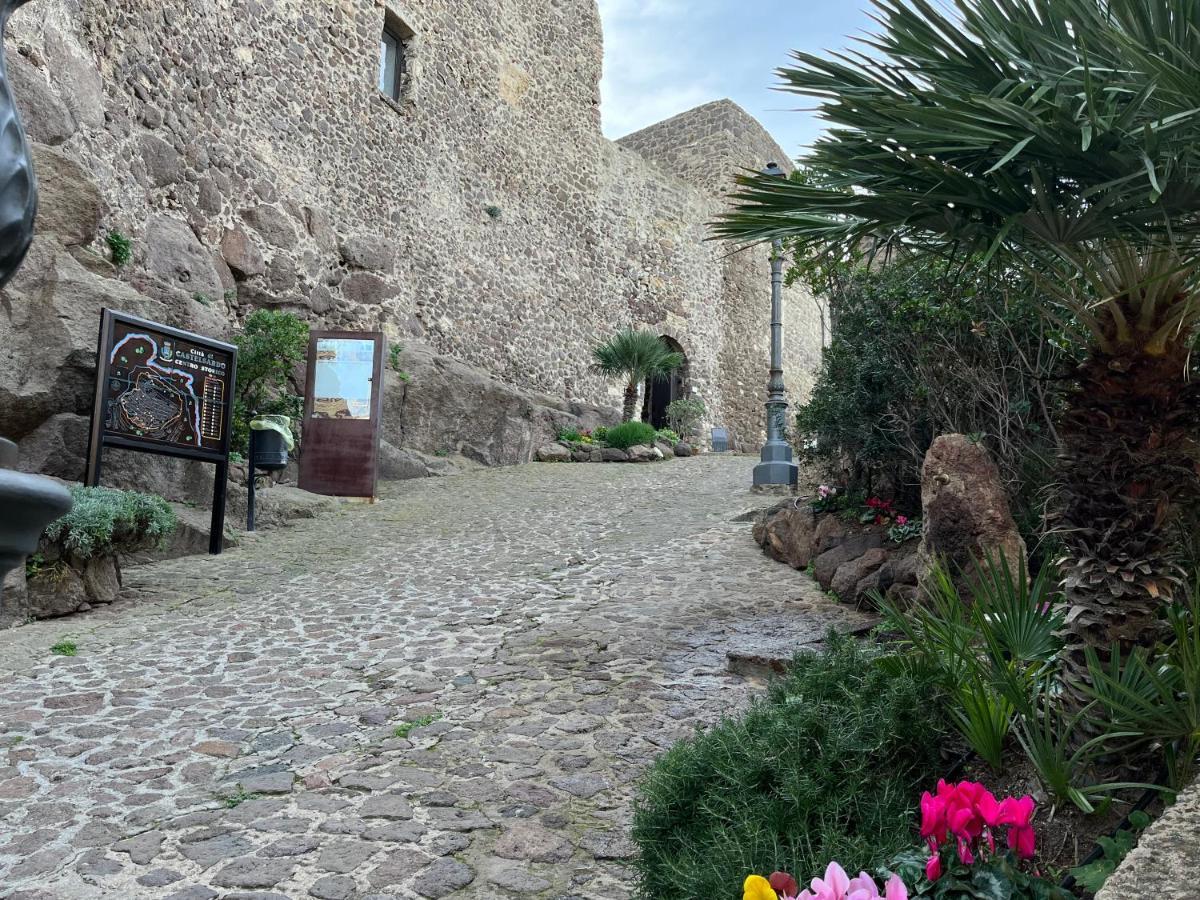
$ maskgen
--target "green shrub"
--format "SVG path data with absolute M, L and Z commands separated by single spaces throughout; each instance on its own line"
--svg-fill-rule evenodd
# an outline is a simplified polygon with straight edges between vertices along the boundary
M 83 560 L 115 551 L 126 552 L 149 545 L 161 545 L 177 528 L 177 519 L 169 505 L 160 497 L 136 492 L 97 487 L 73 486 L 71 490 L 74 505 L 68 514 L 51 523 L 44 532 L 44 538 L 54 542 L 60 542 L 65 550 Z
M 556 439 L 559 441 L 571 442 L 576 443 L 580 442 L 582 438 L 581 432 L 575 427 L 561 427 L 557 430 Z
M 697 436 L 697 429 L 706 411 L 705 404 L 699 399 L 686 398 L 673 401 L 666 407 L 668 426 L 674 431 L 685 438 L 693 438 Z
M 607 426 L 598 426 L 592 430 L 592 436 L 595 443 L 607 443 L 608 439 L 609 429 Z
M 237 392 L 234 409 L 231 449 L 244 455 L 248 452 L 249 433 L 248 422 L 250 415 L 284 415 L 292 419 L 294 433 L 301 416 L 303 399 L 295 390 L 291 380 L 293 371 L 306 357 L 309 338 L 309 325 L 292 313 L 258 308 L 247 317 L 242 332 L 233 339 L 239 350 L 237 365 Z
M 680 442 L 681 439 L 678 433 L 668 428 L 658 429 L 655 436 L 657 440 L 674 445 Z
M 128 263 L 132 255 L 132 241 L 120 231 L 113 230 L 108 232 L 105 240 L 110 252 L 111 260 L 114 266 L 120 268 Z
M 654 443 L 656 432 L 651 425 L 638 421 L 629 421 L 608 429 L 605 440 L 612 447 L 620 449 L 627 449 L 635 445 L 650 445 Z
M 632 833 L 641 850 L 637 865 L 640 896 L 735 900 L 748 873 L 780 870 L 816 874 L 835 858 L 850 871 L 870 870 L 915 841 L 915 807 L 921 791 L 945 773 L 939 752 L 944 730 L 935 715 L 937 690 L 932 683 L 909 672 L 890 672 L 873 663 L 877 654 L 852 639 L 831 633 L 824 652 L 797 655 L 791 674 L 773 684 L 767 698 L 754 704 L 742 718 L 724 721 L 710 731 L 681 741 L 657 761 L 639 789 Z

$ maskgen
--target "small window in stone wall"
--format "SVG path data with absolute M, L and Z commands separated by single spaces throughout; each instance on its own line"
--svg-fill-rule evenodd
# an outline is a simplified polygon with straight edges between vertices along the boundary
M 398 102 L 404 97 L 408 73 L 407 59 L 414 32 L 391 11 L 386 11 L 380 46 L 379 91 L 390 100 Z

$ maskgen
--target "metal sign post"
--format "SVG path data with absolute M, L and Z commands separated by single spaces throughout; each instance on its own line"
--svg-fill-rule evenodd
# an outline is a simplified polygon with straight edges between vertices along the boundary
M 213 463 L 215 470 L 209 551 L 216 555 L 222 551 L 237 349 L 233 345 L 107 309 L 102 310 L 98 347 L 97 378 L 92 412 L 85 483 L 95 487 L 100 481 L 105 447 L 112 447 Z

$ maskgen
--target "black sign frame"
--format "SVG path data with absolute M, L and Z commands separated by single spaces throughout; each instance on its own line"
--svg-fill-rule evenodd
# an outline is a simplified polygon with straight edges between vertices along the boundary
M 85 484 L 96 487 L 100 482 L 104 449 L 110 447 L 211 463 L 216 466 L 214 484 L 209 553 L 215 555 L 222 553 L 224 523 L 238 351 L 234 345 L 113 310 L 105 307 L 102 311 L 99 332 L 95 390 L 91 418 Z M 108 362 L 113 350 L 114 330 L 118 323 L 209 349 L 229 356 L 228 391 L 219 450 L 180 447 L 107 431 L 105 427 L 105 401 L 109 377 Z

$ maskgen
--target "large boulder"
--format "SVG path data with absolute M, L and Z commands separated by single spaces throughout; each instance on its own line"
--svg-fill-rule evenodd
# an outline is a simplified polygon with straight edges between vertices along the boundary
M 962 434 L 939 436 L 927 452 L 922 471 L 923 534 L 917 563 L 918 579 L 923 585 L 937 559 L 945 560 L 964 600 L 970 596 L 970 584 L 988 559 L 998 563 L 1002 553 L 1014 573 L 1025 560 L 1026 549 L 1011 513 L 1007 496 L 996 465 L 985 447 Z
M 97 235 L 106 205 L 100 192 L 83 167 L 60 151 L 34 142 L 31 146 L 33 163 L 38 176 L 39 188 L 39 203 L 34 232 L 41 235 L 53 235 L 65 246 L 84 246 L 91 243 Z
M 393 447 L 418 450 L 430 454 L 458 454 L 474 462 L 489 466 L 518 464 L 532 461 L 536 450 L 550 442 L 560 427 L 587 429 L 620 421 L 616 411 L 546 396 L 502 382 L 483 371 L 454 358 L 436 354 L 428 346 L 407 340 L 399 361 L 409 380 L 390 368 L 385 369 L 383 436 Z
M 0 296 L 0 401 L 0 434 L 18 441 L 58 413 L 89 414 L 94 394 L 97 335 L 102 307 L 109 307 L 170 324 L 190 325 L 168 307 L 137 292 L 121 281 L 96 275 L 87 269 L 51 235 L 36 236 L 26 261 Z
M 558 443 L 552 443 L 540 447 L 535 453 L 535 460 L 539 462 L 559 463 L 564 462 L 569 462 L 573 459 L 570 449 L 563 445 Z
M 63 144 L 77 129 L 77 124 L 69 109 L 53 92 L 45 75 L 29 60 L 18 54 L 11 54 L 6 58 L 11 89 L 28 137 L 33 141 L 49 145 Z
M 861 585 L 863 594 L 871 587 L 870 577 L 881 569 L 887 561 L 888 554 L 884 549 L 877 547 L 869 549 L 859 557 L 848 561 L 839 566 L 830 582 L 829 590 L 844 601 L 851 602 L 859 599 Z
M 223 286 L 210 251 L 203 246 L 190 227 L 181 220 L 165 215 L 154 215 L 147 224 L 145 235 L 146 255 L 145 264 L 148 271 L 166 283 L 191 295 L 200 295 L 210 302 L 223 296 Z
M 815 518 L 809 503 L 788 500 L 766 510 L 761 514 L 753 529 L 754 538 L 768 555 L 777 561 L 784 562 L 797 569 L 805 569 L 813 557 Z
M 882 536 L 875 532 L 869 532 L 847 538 L 841 543 L 817 556 L 813 562 L 813 575 L 824 590 L 830 590 L 836 573 L 845 564 L 858 559 L 869 551 L 882 547 Z

